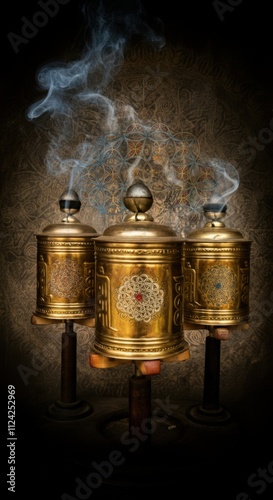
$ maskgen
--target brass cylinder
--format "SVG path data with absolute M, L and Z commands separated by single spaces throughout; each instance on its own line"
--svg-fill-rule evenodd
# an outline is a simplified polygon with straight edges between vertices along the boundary
M 204 227 L 192 232 L 186 239 L 184 243 L 183 261 L 184 287 L 183 293 L 184 299 L 184 321 L 189 323 L 207 325 L 238 325 L 249 322 L 249 293 L 250 271 L 250 255 L 251 241 L 244 238 L 239 231 L 226 228 L 224 224 L 220 219 L 225 215 L 226 207 L 221 207 L 216 204 L 207 204 L 204 208 L 205 215 L 211 220 Z
M 182 241 L 171 228 L 157 224 L 150 215 L 144 212 L 153 204 L 149 190 L 147 195 L 145 186 L 140 183 L 136 183 L 124 199 L 125 206 L 135 212 L 127 216 L 124 221 L 106 229 L 103 234 L 94 240 L 96 265 L 96 324 L 93 348 L 96 352 L 110 357 L 137 360 L 141 359 L 148 360 L 164 358 L 187 350 L 188 346 L 184 339 L 182 325 Z
M 97 236 L 95 229 L 88 225 L 83 224 L 73 215 L 80 210 L 80 202 L 74 190 L 69 190 L 62 195 L 60 202 L 60 208 L 66 215 L 60 223 L 49 225 L 41 233 L 36 235 L 37 243 L 37 299 L 35 315 L 45 318 L 63 320 L 94 317 L 95 313 L 94 299 L 95 295 L 95 271 L 94 242 L 93 238 Z

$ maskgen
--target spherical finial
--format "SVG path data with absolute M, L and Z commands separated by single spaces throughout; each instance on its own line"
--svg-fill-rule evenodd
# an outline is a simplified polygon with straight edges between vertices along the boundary
M 227 206 L 225 204 L 221 203 L 205 203 L 203 207 L 205 217 L 210 221 L 217 222 L 224 217 L 225 217 L 226 213 Z
M 67 214 L 72 215 L 80 211 L 81 203 L 78 194 L 72 189 L 68 189 L 63 192 L 59 201 L 60 209 L 63 212 Z
M 128 188 L 126 192 L 125 196 L 123 200 L 126 207 L 132 212 L 137 213 L 141 212 L 143 213 L 149 210 L 153 203 L 153 198 L 151 193 L 148 187 L 141 181 L 137 181 Z

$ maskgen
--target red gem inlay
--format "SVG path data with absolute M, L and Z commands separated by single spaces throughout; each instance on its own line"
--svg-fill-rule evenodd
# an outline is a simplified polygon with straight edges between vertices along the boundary
M 138 301 L 142 301 L 143 297 L 141 293 L 137 293 L 136 295 L 135 293 L 135 299 Z

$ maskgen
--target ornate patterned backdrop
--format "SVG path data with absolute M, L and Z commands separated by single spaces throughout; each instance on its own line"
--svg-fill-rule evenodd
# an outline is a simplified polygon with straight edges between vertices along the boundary
M 179 235 L 186 236 L 193 229 L 204 224 L 201 205 L 216 192 L 222 179 L 217 167 L 223 165 L 239 178 L 239 185 L 228 201 L 226 225 L 236 228 L 253 241 L 251 252 L 251 290 L 250 297 L 251 321 L 249 330 L 232 332 L 228 341 L 222 342 L 221 363 L 221 398 L 231 404 L 235 404 L 250 393 L 256 394 L 271 370 L 270 352 L 272 348 L 271 321 L 273 308 L 272 279 L 272 187 L 271 172 L 272 148 L 269 140 L 256 150 L 249 145 L 249 136 L 262 138 L 261 131 L 269 127 L 268 107 L 262 81 L 253 81 L 238 52 L 231 47 L 220 55 L 209 46 L 201 49 L 177 41 L 170 35 L 164 47 L 158 52 L 143 44 L 132 45 L 127 51 L 123 66 L 107 88 L 107 99 L 115 103 L 118 112 L 116 129 L 103 134 L 101 116 L 93 105 L 81 104 L 73 117 L 69 116 L 69 135 L 60 134 L 62 122 L 47 116 L 31 121 L 26 118 L 26 111 L 41 95 L 34 82 L 27 80 L 21 91 L 10 96 L 9 113 L 2 124 L 1 197 L 1 348 L 5 354 L 7 373 L 16 379 L 17 390 L 28 404 L 45 399 L 53 399 L 59 396 L 60 385 L 61 325 L 47 326 L 31 325 L 31 316 L 35 309 L 36 295 L 36 234 L 50 224 L 62 220 L 57 201 L 73 175 L 73 185 L 83 202 L 78 219 L 91 225 L 100 233 L 108 226 L 122 220 L 125 214 L 121 196 L 133 180 L 141 178 L 151 190 L 154 198 L 152 214 L 157 222 L 172 226 Z M 186 331 L 191 353 L 191 359 L 182 363 L 163 363 L 161 373 L 153 378 L 152 385 L 154 395 L 171 395 L 176 398 L 201 400 L 203 387 L 205 331 Z M 125 366 L 109 370 L 91 369 L 88 362 L 93 329 L 75 324 L 78 342 L 78 391 L 107 397 L 128 395 L 127 381 L 134 368 Z M 88 136 L 92 139 L 87 145 L 81 139 Z

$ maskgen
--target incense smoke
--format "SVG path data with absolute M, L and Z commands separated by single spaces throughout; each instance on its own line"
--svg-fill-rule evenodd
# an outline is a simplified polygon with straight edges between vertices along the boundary
M 121 122 L 124 129 L 129 123 L 139 121 L 135 111 L 130 105 L 114 102 L 107 95 L 107 88 L 123 64 L 125 47 L 135 36 L 147 42 L 157 49 L 163 48 L 165 41 L 163 35 L 158 35 L 150 28 L 140 1 L 136 0 L 128 2 L 118 2 L 113 10 L 100 2 L 94 13 L 88 4 L 84 6 L 83 13 L 88 29 L 84 48 L 80 58 L 67 63 L 61 62 L 55 62 L 44 66 L 37 72 L 37 81 L 40 89 L 45 92 L 45 96 L 28 108 L 27 113 L 28 120 L 37 120 L 43 115 L 48 115 L 51 120 L 51 129 L 54 128 L 49 146 L 46 162 L 49 172 L 55 175 L 61 173 L 69 176 L 69 187 L 72 188 L 76 176 L 81 177 L 81 172 L 106 152 L 105 135 L 119 132 Z M 87 108 L 92 114 L 92 123 L 88 122 Z

